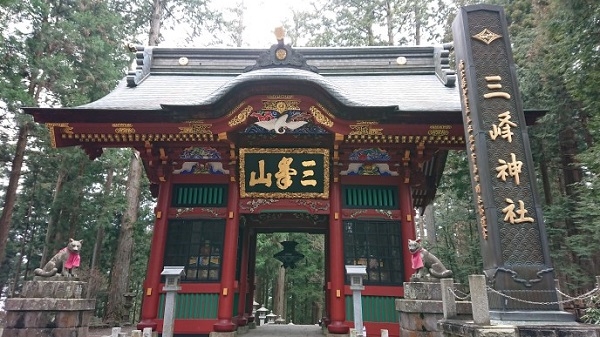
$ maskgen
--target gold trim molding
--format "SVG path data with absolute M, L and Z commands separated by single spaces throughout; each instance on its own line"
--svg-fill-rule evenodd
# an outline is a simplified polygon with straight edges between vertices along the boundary
M 239 113 L 233 118 L 227 122 L 230 127 L 238 126 L 237 125 L 244 123 L 249 116 L 252 112 L 253 108 L 251 105 L 248 105 Z
M 373 121 L 362 121 L 357 124 L 350 125 L 351 130 L 349 136 L 361 135 L 372 136 L 379 136 L 383 135 L 382 128 L 373 128 L 374 125 L 378 125 L 378 123 Z
M 211 142 L 216 141 L 217 136 L 209 133 L 199 134 L 194 133 L 176 134 L 148 134 L 126 133 L 76 133 L 67 134 L 63 132 L 61 136 L 62 139 L 77 140 L 83 143 L 89 143 L 100 142 L 109 143 L 132 142 Z M 51 135 L 53 134 L 53 130 L 51 130 Z
M 300 110 L 300 106 L 301 100 L 285 99 L 275 99 L 273 100 L 263 100 L 263 110 L 273 110 L 278 112 L 282 114 L 286 111 L 293 110 L 295 111 Z
M 357 134 L 355 135 L 349 135 L 345 136 L 344 142 L 348 144 L 366 144 L 370 143 L 385 144 L 417 144 L 421 143 L 428 144 L 465 145 L 465 140 L 463 136 L 435 135 L 422 136 L 420 135 L 405 135 L 401 136 L 397 135 L 363 135 Z
M 189 126 L 185 127 L 180 127 L 178 128 L 182 131 L 178 132 L 181 134 L 212 134 L 211 128 L 213 124 L 206 124 L 201 121 L 189 121 Z
M 330 118 L 326 116 L 326 112 L 321 111 L 320 109 L 312 105 L 309 109 L 311 114 L 312 114 L 316 122 L 323 125 L 327 127 L 333 127 L 334 123 Z M 322 107 L 319 107 L 325 111 Z
M 49 131 L 51 143 L 51 147 L 53 148 L 57 148 L 55 128 L 56 127 L 62 128 L 62 137 L 64 138 L 65 135 L 73 135 L 73 127 L 69 127 L 69 123 L 45 123 L 46 126 Z

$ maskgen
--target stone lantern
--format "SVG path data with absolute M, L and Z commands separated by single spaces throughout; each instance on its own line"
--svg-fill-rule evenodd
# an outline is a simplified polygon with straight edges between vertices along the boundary
M 367 275 L 366 266 L 360 265 L 345 265 L 347 275 L 350 277 L 350 288 L 353 293 L 354 321 L 355 328 L 357 337 L 363 337 L 362 301 L 361 292 L 364 288 L 363 284 L 363 280 Z
M 180 278 L 185 275 L 184 268 L 183 266 L 165 266 L 161 274 L 161 275 L 165 276 L 165 281 L 163 289 L 166 293 L 164 311 L 163 330 L 162 337 L 172 337 L 173 333 L 175 313 L 176 303 L 176 295 L 180 288 Z
M 277 317 L 277 315 L 272 312 L 272 309 L 270 313 L 271 314 L 266 315 L 267 320 L 266 321 L 267 324 L 274 324 Z
M 125 297 L 125 301 L 123 305 L 125 309 L 123 314 L 122 321 L 125 323 L 130 323 L 130 317 L 131 309 L 133 306 L 133 300 L 136 295 L 130 289 L 130 291 L 122 295 Z
M 256 310 L 259 320 L 258 321 L 259 324 L 257 325 L 264 325 L 268 311 L 264 306 L 261 306 L 260 308 Z

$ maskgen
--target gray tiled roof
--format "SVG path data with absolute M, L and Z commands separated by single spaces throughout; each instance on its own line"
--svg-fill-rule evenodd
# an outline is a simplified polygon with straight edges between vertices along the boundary
M 150 110 L 161 109 L 161 104 L 176 105 L 206 105 L 215 103 L 220 97 L 240 84 L 256 81 L 291 80 L 309 82 L 321 87 L 345 105 L 358 107 L 375 106 L 397 106 L 399 111 L 460 111 L 460 101 L 457 87 L 445 87 L 434 74 L 426 75 L 340 75 L 324 76 L 304 70 L 289 68 L 272 68 L 253 71 L 236 76 L 191 76 L 182 74 L 152 75 L 135 87 L 127 87 L 123 80 L 113 92 L 99 100 L 80 107 L 92 109 L 130 109 Z
M 461 111 L 458 89 L 452 85 L 446 86 L 439 78 L 445 72 L 440 65 L 440 52 L 448 52 L 440 47 L 380 47 L 334 48 L 298 48 L 308 65 L 319 69 L 319 73 L 292 67 L 274 67 L 243 72 L 246 67 L 253 65 L 264 50 L 226 48 L 222 49 L 194 48 L 182 48 L 174 49 L 154 47 L 138 48 L 136 72 L 129 73 L 129 85 L 125 78 L 114 91 L 97 101 L 78 107 L 79 109 L 110 110 L 161 110 L 161 105 L 178 106 L 198 106 L 214 104 L 226 94 L 237 86 L 276 81 L 297 82 L 319 87 L 326 93 L 343 105 L 350 107 L 393 107 L 399 111 L 423 112 L 428 111 Z M 406 65 L 400 65 L 395 61 L 400 55 L 407 59 Z M 184 66 L 179 63 L 180 57 L 186 57 L 190 62 Z M 447 64 L 447 58 L 441 57 Z

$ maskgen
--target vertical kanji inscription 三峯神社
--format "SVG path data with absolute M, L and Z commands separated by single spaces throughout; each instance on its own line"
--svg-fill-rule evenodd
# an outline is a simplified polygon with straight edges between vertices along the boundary
M 524 115 L 514 68 L 505 17 L 501 7 L 486 5 L 476 5 L 462 8 L 453 25 L 453 30 L 465 132 L 467 140 L 467 149 L 481 240 L 484 271 L 489 282 L 497 292 L 490 295 L 490 309 L 503 311 L 526 310 L 557 310 L 557 305 L 536 305 L 534 298 L 546 303 L 556 299 L 553 270 L 550 259 L 541 209 L 535 186 L 535 177 Z M 513 300 L 507 301 L 501 293 L 524 301 Z

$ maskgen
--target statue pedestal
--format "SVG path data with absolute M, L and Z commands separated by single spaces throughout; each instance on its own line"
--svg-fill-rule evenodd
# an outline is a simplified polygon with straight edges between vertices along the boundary
M 438 279 L 437 282 L 404 282 L 404 293 L 405 299 L 396 299 L 396 309 L 400 315 L 400 337 L 439 337 L 442 335 L 438 327 L 438 321 L 444 319 L 443 312 L 441 285 Z M 462 319 L 470 319 L 472 315 L 471 310 L 471 303 L 466 301 L 456 301 L 456 308 L 458 316 Z M 454 288 L 461 289 L 462 285 L 456 283 Z
M 2 337 L 23 336 L 87 337 L 90 319 L 95 307 L 95 299 L 84 299 L 87 286 L 87 282 L 77 281 L 62 277 L 44 278 L 37 277 L 32 281 L 26 281 L 20 298 L 8 298 L 5 303 L 6 317 L 7 322 Z

